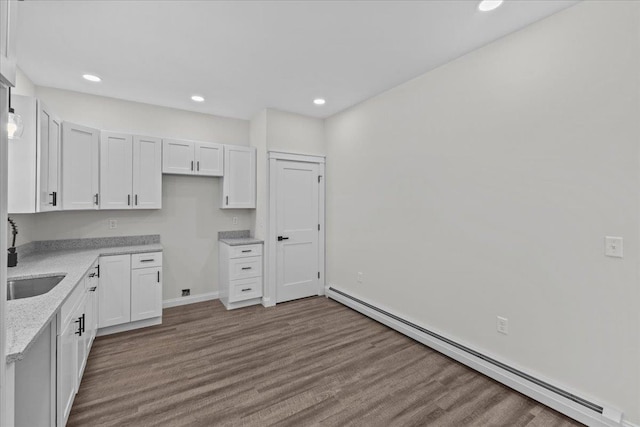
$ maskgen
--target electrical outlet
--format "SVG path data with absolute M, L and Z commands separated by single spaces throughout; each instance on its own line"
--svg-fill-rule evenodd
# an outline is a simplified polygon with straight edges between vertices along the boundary
M 232 219 L 232 221 L 233 225 L 237 225 L 238 223 L 238 217 L 235 217 L 235 215 Z
M 357 282 L 359 283 L 363 283 L 363 274 L 362 272 L 358 272 L 357 275 Z
M 182 295 L 183 297 L 188 296 L 190 296 L 190 289 L 182 289 Z
M 497 330 L 498 332 L 503 334 L 508 335 L 508 319 L 503 317 L 497 316 Z
M 116 229 L 117 227 L 117 220 L 113 219 L 112 219 L 110 220 L 109 221 L 109 229 Z
M 605 236 L 605 255 L 610 257 L 614 257 L 623 258 L 623 237 L 617 237 Z

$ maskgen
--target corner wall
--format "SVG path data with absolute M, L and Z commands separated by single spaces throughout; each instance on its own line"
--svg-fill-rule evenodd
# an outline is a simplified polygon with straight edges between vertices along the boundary
M 326 120 L 327 150 L 327 224 L 328 282 L 336 287 L 583 397 L 623 411 L 626 419 L 640 425 L 640 289 L 638 277 L 640 152 L 640 3 L 615 1 L 582 2 Z M 604 257 L 604 236 L 624 236 L 624 259 Z M 496 315 L 509 318 L 509 336 L 496 332 Z M 357 272 L 364 272 L 364 283 L 356 283 Z

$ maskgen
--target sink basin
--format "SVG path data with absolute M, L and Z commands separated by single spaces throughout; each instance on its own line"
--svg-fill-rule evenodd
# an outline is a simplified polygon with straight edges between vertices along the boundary
M 55 287 L 65 276 L 60 275 L 58 276 L 24 279 L 11 280 L 7 282 L 7 300 L 12 300 L 26 298 L 45 294 Z

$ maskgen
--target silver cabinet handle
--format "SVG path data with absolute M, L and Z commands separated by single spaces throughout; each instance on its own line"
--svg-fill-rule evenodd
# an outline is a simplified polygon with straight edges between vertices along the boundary
M 152 262 L 156 260 L 154 259 L 143 259 L 145 260 L 140 260 L 140 262 Z
M 253 289 L 251 288 L 245 288 L 241 290 L 243 292 L 250 291 Z
M 242 270 L 248 270 L 252 269 L 252 267 L 242 267 Z
M 252 250 L 242 250 L 242 253 L 247 253 L 252 252 Z

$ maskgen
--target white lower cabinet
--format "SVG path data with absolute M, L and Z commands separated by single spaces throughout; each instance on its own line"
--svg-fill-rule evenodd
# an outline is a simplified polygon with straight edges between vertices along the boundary
M 131 276 L 131 255 L 117 255 L 115 256 L 105 256 L 100 258 L 99 291 L 99 320 L 98 324 L 99 328 L 103 328 L 130 322 L 131 320 L 130 300 Z
M 262 244 L 257 244 L 234 246 L 219 242 L 219 266 L 220 300 L 228 310 L 261 303 L 261 298 L 263 294 L 262 285 Z
M 99 307 L 99 328 L 107 328 L 155 318 L 161 318 L 162 314 L 162 252 L 101 257 Z
M 97 269 L 95 263 L 64 303 L 58 315 L 58 329 L 56 360 L 57 371 L 56 375 L 57 381 L 56 397 L 57 415 L 57 426 L 64 426 L 68 418 L 75 396 L 79 389 L 83 373 L 86 366 L 91 345 L 95 332 L 87 328 L 87 320 L 95 316 L 94 305 L 95 293 L 90 290 L 96 283 Z

